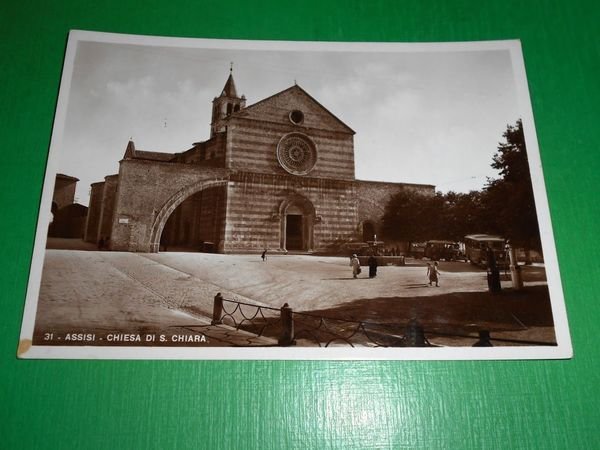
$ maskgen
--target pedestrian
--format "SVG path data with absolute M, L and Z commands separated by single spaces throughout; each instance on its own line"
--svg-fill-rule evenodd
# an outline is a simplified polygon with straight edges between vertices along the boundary
M 439 288 L 439 283 L 438 278 L 439 276 L 438 263 L 439 262 L 435 261 L 432 266 L 430 263 L 427 263 L 427 274 L 429 281 L 429 285 L 432 286 L 432 283 L 435 282 L 435 286 Z
M 98 251 L 99 250 L 103 250 L 105 243 L 103 236 L 102 238 L 101 236 L 97 244 Z
M 262 252 L 261 257 L 263 262 L 265 262 L 267 258 L 267 249 L 266 249 Z
M 350 261 L 350 265 L 352 268 L 353 278 L 357 278 L 357 276 L 361 273 L 360 262 L 356 254 L 353 254 Z
M 377 273 L 377 269 L 378 265 L 377 260 L 373 254 L 372 253 L 368 260 L 369 272 L 369 278 L 373 278 L 376 277 Z
M 486 252 L 486 258 L 488 266 L 488 276 L 487 274 L 488 282 L 488 287 L 490 291 L 495 293 L 501 291 L 500 273 L 497 264 L 495 255 L 493 249 L 488 245 Z

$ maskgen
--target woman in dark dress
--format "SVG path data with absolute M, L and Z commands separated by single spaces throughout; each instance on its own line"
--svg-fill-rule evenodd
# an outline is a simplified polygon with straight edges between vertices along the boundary
M 368 260 L 369 272 L 369 278 L 373 278 L 376 277 L 377 273 L 377 269 L 378 265 L 377 260 L 374 255 L 371 255 Z

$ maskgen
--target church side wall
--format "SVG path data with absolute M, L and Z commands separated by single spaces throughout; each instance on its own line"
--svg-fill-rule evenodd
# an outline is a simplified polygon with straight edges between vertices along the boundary
M 208 181 L 223 178 L 227 175 L 227 170 L 202 167 L 189 164 L 172 163 L 138 160 L 124 160 L 120 162 L 119 180 L 111 240 L 111 246 L 112 250 L 150 252 L 150 233 L 156 217 L 167 201 L 181 190 L 204 180 Z
M 359 223 L 370 222 L 375 226 L 375 231 L 379 238 L 385 239 L 381 231 L 381 221 L 385 212 L 385 208 L 392 196 L 400 192 L 409 192 L 420 195 L 431 196 L 435 195 L 435 187 L 431 185 L 377 182 L 365 181 L 356 181 L 356 190 L 358 201 L 358 217 Z
M 310 201 L 315 209 L 313 228 L 313 251 L 325 250 L 327 246 L 339 240 L 346 241 L 355 236 L 357 219 L 356 200 L 352 183 L 339 181 L 287 176 L 272 176 L 265 174 L 240 173 L 232 175 L 227 194 L 228 201 L 224 252 L 258 251 L 266 248 L 279 250 L 282 237 L 280 207 L 286 200 L 300 196 Z
M 196 145 L 191 149 L 179 155 L 177 161 L 178 162 L 201 165 L 207 167 L 224 167 L 225 161 L 225 153 L 226 133 L 219 133 L 209 140 Z

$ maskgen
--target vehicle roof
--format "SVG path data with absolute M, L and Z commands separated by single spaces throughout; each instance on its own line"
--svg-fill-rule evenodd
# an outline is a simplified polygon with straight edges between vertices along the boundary
M 506 240 L 505 239 L 501 237 L 496 235 L 480 234 L 470 234 L 472 235 L 467 235 L 466 234 L 465 239 L 469 239 L 479 241 L 500 241 L 504 242 Z
M 453 244 L 457 243 L 455 241 L 443 240 L 428 240 L 427 243 L 432 243 L 449 244 Z

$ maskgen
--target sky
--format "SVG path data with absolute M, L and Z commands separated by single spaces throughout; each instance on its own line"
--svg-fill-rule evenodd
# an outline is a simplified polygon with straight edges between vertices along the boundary
M 129 138 L 133 139 L 138 150 L 179 152 L 189 149 L 192 143 L 209 139 L 212 99 L 219 95 L 229 74 L 231 62 L 238 95 L 245 94 L 248 106 L 297 83 L 330 111 L 356 132 L 354 139 L 356 178 L 363 180 L 433 184 L 440 191 L 466 192 L 483 188 L 487 178 L 499 176 L 490 164 L 507 125 L 515 123 L 520 116 L 515 78 L 508 50 L 384 52 L 312 51 L 280 51 L 165 47 L 94 42 L 78 42 L 71 83 L 69 95 L 65 125 L 60 143 L 58 172 L 79 178 L 75 201 L 87 205 L 89 201 L 89 185 L 117 172 Z

